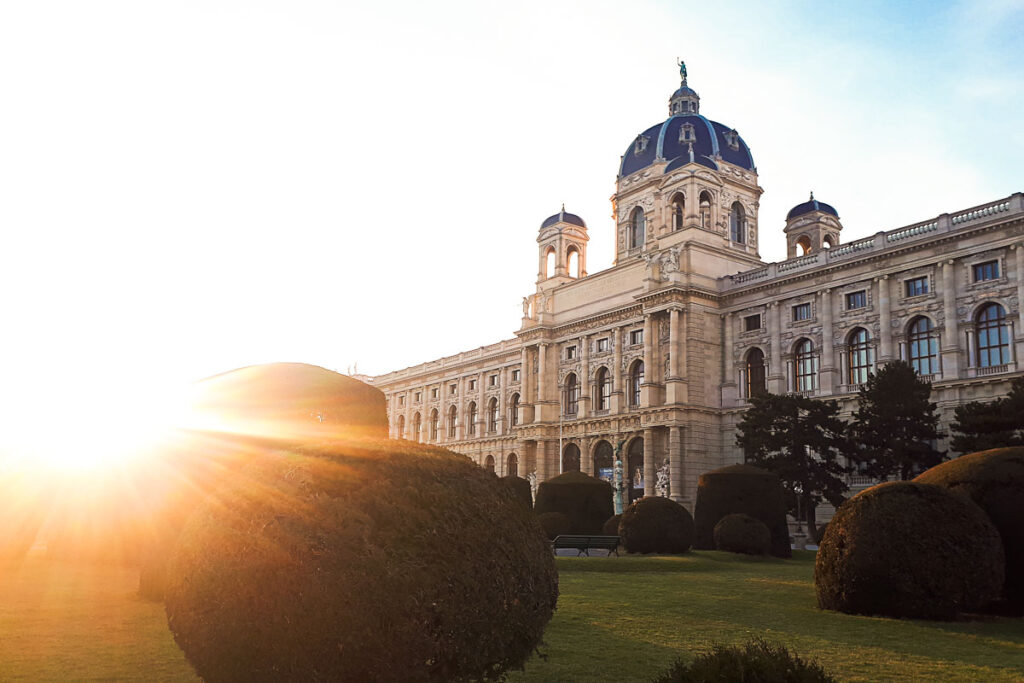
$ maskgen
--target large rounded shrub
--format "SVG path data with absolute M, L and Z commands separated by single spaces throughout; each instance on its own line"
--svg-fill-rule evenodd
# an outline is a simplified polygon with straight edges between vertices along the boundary
M 769 529 L 771 536 L 770 555 L 786 558 L 791 556 L 788 525 L 786 519 L 786 505 L 783 488 L 777 475 L 761 468 L 740 464 L 725 467 L 702 474 L 699 479 L 694 512 L 695 534 L 694 547 L 698 549 L 714 549 L 714 527 L 727 514 L 744 513 L 762 521 Z
M 169 568 L 165 601 L 169 627 L 190 663 L 206 681 L 432 681 L 495 680 L 507 669 L 521 665 L 537 645 L 557 601 L 557 577 L 550 548 L 533 514 L 491 474 L 452 452 L 393 441 L 358 447 L 335 443 L 262 455 L 253 460 L 230 485 L 205 501 L 183 529 Z
M 560 535 L 571 534 L 572 525 L 570 519 L 564 514 L 557 512 L 548 512 L 537 515 L 537 519 L 546 536 L 549 540 L 553 540 Z
M 619 526 L 622 514 L 616 514 L 609 518 L 602 527 L 602 534 L 612 536 L 618 535 L 619 531 Z
M 892 482 L 872 487 L 846 501 L 836 512 L 818 549 L 815 567 L 815 584 L 819 607 L 849 613 L 946 620 L 961 611 L 977 609 L 1000 595 L 1004 570 L 1003 549 L 998 533 L 984 512 L 968 498 L 938 486 L 909 482 Z
M 965 455 L 932 468 L 918 476 L 915 481 L 922 483 L 941 485 L 955 492 L 967 495 L 985 511 L 999 532 L 1004 546 L 1006 566 L 1004 595 L 1009 610 L 1018 614 L 1024 613 L 1024 447 L 996 449 Z
M 652 683 L 707 683 L 713 681 L 733 681 L 745 683 L 835 683 L 836 679 L 813 660 L 807 661 L 788 650 L 784 645 L 772 643 L 758 638 L 747 642 L 742 647 L 713 644 L 711 651 L 699 656 L 691 662 L 680 659 L 665 673 L 654 679 Z
M 759 520 L 743 513 L 733 513 L 722 518 L 715 526 L 713 531 L 715 548 L 724 551 L 753 555 L 768 555 L 771 545 L 771 535 L 766 525 Z
M 684 553 L 692 547 L 694 531 L 693 519 L 685 507 L 667 498 L 661 497 L 647 497 L 636 500 L 622 514 L 619 526 L 619 535 L 626 551 L 633 553 Z
M 600 534 L 603 524 L 613 513 L 612 489 L 610 483 L 579 472 L 567 472 L 539 484 L 534 508 L 539 515 L 548 512 L 559 512 L 567 516 L 571 523 L 570 533 L 591 534 Z
M 533 505 L 532 492 L 531 486 L 528 480 L 514 475 L 508 475 L 501 477 L 501 481 L 512 490 L 515 496 L 521 500 L 528 508 L 532 509 Z

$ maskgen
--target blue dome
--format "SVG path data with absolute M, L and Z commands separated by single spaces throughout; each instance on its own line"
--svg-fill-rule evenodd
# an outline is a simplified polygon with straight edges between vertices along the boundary
M 566 212 L 564 210 L 558 214 L 553 215 L 544 220 L 541 225 L 541 229 L 542 229 L 560 222 L 564 222 L 586 228 L 586 225 L 583 219 L 577 215 Z
M 735 131 L 724 124 L 709 120 L 700 114 L 683 114 L 672 116 L 665 121 L 647 129 L 626 149 L 620 168 L 620 177 L 629 175 L 652 165 L 657 161 L 669 161 L 666 171 L 677 168 L 690 162 L 689 144 L 693 146 L 693 162 L 717 169 L 719 160 L 756 172 L 756 168 L 748 147 L 739 134 L 735 135 L 735 148 L 729 144 L 729 137 Z M 693 142 L 680 140 L 680 131 L 686 123 L 693 127 Z M 641 137 L 645 139 L 642 144 L 637 144 Z
M 788 213 L 786 219 L 787 221 L 793 218 L 816 211 L 821 211 L 832 215 L 838 218 L 838 214 L 835 208 L 828 204 L 815 200 L 812 193 L 809 201 L 799 204 L 791 209 Z

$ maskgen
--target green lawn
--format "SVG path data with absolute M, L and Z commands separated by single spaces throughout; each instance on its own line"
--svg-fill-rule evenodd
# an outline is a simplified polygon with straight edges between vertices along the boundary
M 812 581 L 813 555 L 803 552 L 791 561 L 749 559 L 718 552 L 701 552 L 682 557 L 558 558 L 561 592 L 559 608 L 546 633 L 542 659 L 534 658 L 511 681 L 645 681 L 666 667 L 678 653 L 699 651 L 713 641 L 739 642 L 758 634 L 784 643 L 800 654 L 815 656 L 842 680 L 1024 681 L 1024 620 L 992 618 L 981 621 L 945 623 L 854 617 L 816 610 Z M 131 569 L 112 566 L 80 566 L 30 558 L 22 567 L 0 569 L 0 680 L 62 681 L 86 680 L 191 681 L 196 680 L 166 628 L 162 606 L 136 598 L 137 573 Z

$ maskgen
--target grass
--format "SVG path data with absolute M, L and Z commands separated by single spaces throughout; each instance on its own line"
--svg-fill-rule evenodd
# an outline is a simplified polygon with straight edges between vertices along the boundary
M 714 552 L 700 552 L 678 557 L 558 558 L 561 589 L 560 606 L 547 631 L 541 653 L 510 678 L 513 683 L 560 681 L 645 681 L 667 668 L 676 656 L 696 654 L 714 641 L 738 643 L 757 635 L 783 643 L 802 656 L 814 657 L 842 680 L 1024 681 L 1024 619 L 989 618 L 949 623 L 859 617 L 819 611 L 814 604 L 812 553 L 798 553 L 794 560 L 755 559 Z M 196 681 L 166 627 L 162 606 L 136 597 L 137 571 L 117 566 L 82 566 L 31 558 L 19 567 L 0 568 L 0 680 L 53 681 L 99 680 Z

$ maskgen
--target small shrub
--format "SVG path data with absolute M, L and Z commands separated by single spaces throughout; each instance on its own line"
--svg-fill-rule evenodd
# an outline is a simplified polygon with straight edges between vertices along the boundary
M 1014 614 L 1024 614 L 1024 447 L 996 449 L 965 455 L 932 468 L 918 476 L 914 481 L 943 486 L 955 492 L 967 495 L 985 511 L 1001 536 L 1005 553 L 1005 594 L 1007 611 Z M 996 610 L 1003 611 L 1000 606 L 996 606 Z
M 530 484 L 526 479 L 513 475 L 506 475 L 500 479 L 506 486 L 510 487 L 514 495 L 523 502 L 528 508 L 533 509 L 532 491 Z
M 693 519 L 685 507 L 667 498 L 661 497 L 646 497 L 633 502 L 623 513 L 620 521 L 619 532 L 623 546 L 628 553 L 685 553 L 693 544 Z
M 773 644 L 759 638 L 749 641 L 742 647 L 714 644 L 710 652 L 701 655 L 688 664 L 681 659 L 677 660 L 669 671 L 654 679 L 652 683 L 706 683 L 714 681 L 746 683 L 835 683 L 836 679 L 828 673 L 815 661 L 806 661 L 791 653 L 782 644 Z
M 226 487 L 200 505 L 182 531 L 167 573 L 166 613 L 173 636 L 198 674 L 206 681 L 441 681 L 496 680 L 531 656 L 554 609 L 558 591 L 553 556 L 534 515 L 495 476 L 455 453 L 402 441 L 383 441 L 357 448 L 338 442 L 259 455 Z
M 714 540 L 716 549 L 729 552 L 753 555 L 768 555 L 771 544 L 771 538 L 769 530 L 763 522 L 748 515 L 740 513 L 734 513 L 724 517 L 714 526 Z
M 537 516 L 538 521 L 548 539 L 553 540 L 560 535 L 572 533 L 571 520 L 564 514 L 557 512 L 547 512 Z
M 732 465 L 702 474 L 699 478 L 694 512 L 695 534 L 694 547 L 698 549 L 714 549 L 714 527 L 726 515 L 734 513 L 744 513 L 762 521 L 769 529 L 771 536 L 771 555 L 784 558 L 792 556 L 786 515 L 787 509 L 782 485 L 777 475 L 766 470 L 748 465 Z
M 982 509 L 966 497 L 939 486 L 908 482 L 890 482 L 867 489 L 843 503 L 835 514 L 817 552 L 814 576 L 819 607 L 854 614 L 882 615 L 900 618 L 951 619 L 961 610 L 975 610 L 1001 595 L 1004 569 L 1003 550 L 998 533 Z
M 604 523 L 613 513 L 612 489 L 610 483 L 579 472 L 568 472 L 540 483 L 538 489 L 535 504 L 535 511 L 539 514 L 551 512 L 560 512 L 570 519 L 570 533 L 599 534 Z
M 617 536 L 619 533 L 619 526 L 622 515 L 617 513 L 608 519 L 603 526 L 602 531 L 603 535 L 613 535 Z

